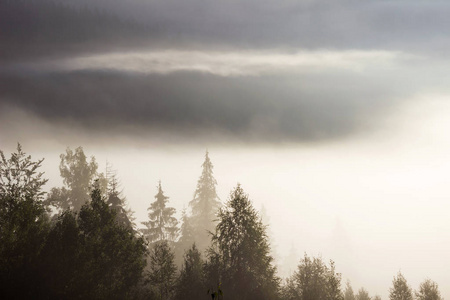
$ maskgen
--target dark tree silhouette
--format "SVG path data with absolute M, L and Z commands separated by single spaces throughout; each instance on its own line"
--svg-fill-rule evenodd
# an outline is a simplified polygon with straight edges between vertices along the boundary
M 276 269 L 272 264 L 273 259 L 270 255 L 270 248 L 266 231 L 258 214 L 239 184 L 231 193 L 225 207 L 220 209 L 218 215 L 219 222 L 212 237 L 212 246 L 209 250 L 209 266 L 207 266 L 209 285 L 213 287 L 220 283 L 224 294 L 227 298 L 236 299 L 277 299 L 280 281 L 276 274 Z M 217 276 L 220 282 L 213 282 L 210 280 L 217 280 Z
M 134 287 L 141 277 L 146 263 L 146 246 L 143 238 L 136 238 L 132 230 L 117 223 L 115 211 L 111 210 L 101 196 L 101 192 L 97 185 L 91 193 L 91 202 L 83 205 L 78 215 L 68 210 L 61 215 L 49 235 L 42 256 L 42 262 L 46 268 L 45 277 L 45 286 L 51 297 L 57 299 L 77 298 L 92 299 L 121 299 L 128 298 Z
M 184 259 L 181 269 L 180 274 L 177 281 L 176 287 L 175 300 L 195 300 L 205 298 L 205 294 L 207 290 L 203 270 L 203 262 L 201 258 L 201 254 L 195 244 L 193 244 L 192 247 L 185 252 Z
M 38 171 L 43 160 L 35 162 L 22 151 L 22 147 L 18 143 L 17 152 L 11 154 L 8 160 L 0 149 L 0 271 L 0 293 L 5 299 L 14 298 L 32 298 L 38 292 L 39 280 L 39 256 L 42 250 L 49 227 L 48 220 L 42 200 L 43 196 L 42 187 L 48 180 L 42 178 L 43 173 Z

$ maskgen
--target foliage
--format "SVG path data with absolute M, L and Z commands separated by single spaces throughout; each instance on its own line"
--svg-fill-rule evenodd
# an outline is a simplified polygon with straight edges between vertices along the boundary
M 150 243 L 165 240 L 174 241 L 176 237 L 178 232 L 177 223 L 178 223 L 175 217 L 173 217 L 176 211 L 175 208 L 170 207 L 166 207 L 169 197 L 165 196 L 161 186 L 161 182 L 160 181 L 158 187 L 158 192 L 155 196 L 156 200 L 152 203 L 148 209 L 149 213 L 148 215 L 149 221 L 141 223 L 148 228 L 142 230 L 142 232 L 146 238 Z
M 110 208 L 116 212 L 116 221 L 120 224 L 126 227 L 130 228 L 134 228 L 134 220 L 133 213 L 130 209 L 126 209 L 126 198 L 122 197 L 121 193 L 118 189 L 119 184 L 117 178 L 114 173 L 108 181 L 107 198 L 107 203 Z
M 116 217 L 115 212 L 111 210 L 101 197 L 101 193 L 97 185 L 92 192 L 91 197 L 92 201 L 84 205 L 78 214 L 68 211 L 59 216 L 58 220 L 49 235 L 42 260 L 46 267 L 45 282 L 47 291 L 51 291 L 51 296 L 55 298 L 69 298 L 120 299 L 127 298 L 132 289 L 141 277 L 145 263 L 146 247 L 143 239 L 135 237 L 131 229 L 121 226 L 115 221 Z
M 340 289 L 341 274 L 335 272 L 334 262 L 330 260 L 330 266 L 327 266 L 320 257 L 316 257 L 310 258 L 305 254 L 304 258 L 300 261 L 297 271 L 291 276 L 283 290 L 284 299 L 301 300 L 340 300 L 344 298 Z
M 393 286 L 390 290 L 389 296 L 390 300 L 412 300 L 413 298 L 413 294 L 411 289 L 408 285 L 406 280 L 403 275 L 399 271 L 396 278 L 395 276 L 392 283 Z
M 74 152 L 69 148 L 66 149 L 66 153 L 60 155 L 61 162 L 59 167 L 61 176 L 63 179 L 64 187 L 60 188 L 53 188 L 50 192 L 47 201 L 47 203 L 61 210 L 72 209 L 70 210 L 79 211 L 82 205 L 89 200 L 90 189 L 93 184 L 95 179 L 100 179 L 99 183 L 103 194 L 106 189 L 106 180 L 103 174 L 98 174 L 97 172 L 98 166 L 93 156 L 89 163 L 82 147 L 77 147 Z
M 167 240 L 160 240 L 152 245 L 150 252 L 149 259 L 149 268 L 148 277 L 151 284 L 154 288 L 154 291 L 157 296 L 157 298 L 162 300 L 171 299 L 174 291 L 176 275 L 176 268 L 174 262 L 174 255 L 170 248 L 169 244 Z
M 344 300 L 355 300 L 355 296 L 353 290 L 351 286 L 350 281 L 347 281 L 345 290 L 344 291 Z
M 3 297 L 31 298 L 36 292 L 39 285 L 38 266 L 39 258 L 49 226 L 48 219 L 42 201 L 43 194 L 42 186 L 48 181 L 42 178 L 43 173 L 37 171 L 43 160 L 33 162 L 22 150 L 20 144 L 18 144 L 16 153 L 12 153 L 10 158 L 6 159 L 4 153 L 0 150 L 1 159 L 0 164 L 0 280 L 0 290 Z
M 177 266 L 181 266 L 183 258 L 184 252 L 195 243 L 194 240 L 194 235 L 193 228 L 191 222 L 191 218 L 188 217 L 185 209 L 183 209 L 181 219 L 180 237 L 175 244 L 175 258 Z
M 356 296 L 355 297 L 356 300 L 371 300 L 370 296 L 369 295 L 368 291 L 363 288 L 361 288 L 358 292 Z
M 202 173 L 197 183 L 197 187 L 193 199 L 189 202 L 192 212 L 192 217 L 191 222 L 194 231 L 195 241 L 201 251 L 202 250 L 206 249 L 209 241 L 209 232 L 214 231 L 216 214 L 220 205 L 219 197 L 217 196 L 216 189 L 217 182 L 213 175 L 213 165 L 210 159 L 207 151 L 205 155 L 205 160 L 202 165 Z
M 176 287 L 175 300 L 195 300 L 205 298 L 205 291 L 207 290 L 204 277 L 203 270 L 203 262 L 201 258 L 201 254 L 195 244 L 193 244 L 192 247 L 185 252 L 183 264 L 177 282 Z
M 440 293 L 437 283 L 429 279 L 427 279 L 419 285 L 419 290 L 415 292 L 416 298 L 418 300 L 443 300 Z
M 209 286 L 214 286 L 218 283 L 222 284 L 223 293 L 227 298 L 236 299 L 276 299 L 279 291 L 279 279 L 276 275 L 276 270 L 272 263 L 266 230 L 258 214 L 239 184 L 231 193 L 230 198 L 225 207 L 220 209 L 218 214 L 219 222 L 212 237 L 213 246 L 209 250 L 208 278 L 213 279 L 218 275 L 219 282 L 210 282 Z

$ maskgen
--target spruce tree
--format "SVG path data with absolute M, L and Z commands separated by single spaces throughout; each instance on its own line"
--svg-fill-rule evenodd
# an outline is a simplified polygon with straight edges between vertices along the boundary
M 115 173 L 108 178 L 107 203 L 110 208 L 116 212 L 116 220 L 119 224 L 129 228 L 133 228 L 135 224 L 133 224 L 134 218 L 133 213 L 130 209 L 126 209 L 126 199 L 122 195 L 121 191 L 119 191 L 119 182 Z
M 192 220 L 191 218 L 194 233 L 196 240 L 195 240 L 200 250 L 205 250 L 209 242 L 209 232 L 214 231 L 216 214 L 220 205 L 219 197 L 217 196 L 216 189 L 217 182 L 213 175 L 213 165 L 209 157 L 208 151 L 206 151 L 205 160 L 202 165 L 202 173 L 198 181 L 196 190 L 193 199 L 189 202 L 192 212 Z
M 166 206 L 168 202 L 169 197 L 165 196 L 161 186 L 161 182 L 160 181 L 157 188 L 158 192 L 155 196 L 156 200 L 152 203 L 148 209 L 149 213 L 149 221 L 141 223 L 147 227 L 147 228 L 141 230 L 147 240 L 151 243 L 158 241 L 166 240 L 172 242 L 176 239 L 178 232 L 177 221 L 175 217 L 173 217 L 176 211 L 175 208 L 169 207 Z
M 219 221 L 212 239 L 212 246 L 209 250 L 209 272 L 218 272 L 219 282 L 224 295 L 230 299 L 277 299 L 280 281 L 276 274 L 276 269 L 273 265 L 273 259 L 270 255 L 270 248 L 265 226 L 261 223 L 261 219 L 239 184 L 232 192 L 225 208 L 220 209 L 218 215 Z M 214 279 L 215 274 L 208 274 L 208 278 Z M 210 282 L 209 286 L 215 286 L 216 282 Z M 210 265 L 215 261 L 216 266 Z

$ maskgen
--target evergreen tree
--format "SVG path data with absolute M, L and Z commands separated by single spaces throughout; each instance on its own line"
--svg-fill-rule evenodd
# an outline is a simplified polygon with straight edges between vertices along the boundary
M 49 228 L 49 223 L 42 199 L 44 195 L 41 187 L 48 181 L 42 178 L 43 173 L 37 171 L 41 166 L 43 159 L 36 162 L 24 153 L 20 144 L 17 145 L 17 152 L 11 154 L 8 160 L 0 149 L 0 271 L 0 293 L 4 299 L 29 299 L 35 297 L 40 286 L 39 265 L 39 256 L 44 245 Z
M 427 279 L 419 285 L 419 290 L 415 292 L 416 298 L 418 300 L 443 300 L 440 293 L 437 283 L 429 279 Z
M 117 224 L 115 211 L 111 210 L 101 196 L 101 192 L 98 186 L 92 190 L 91 201 L 83 206 L 78 214 L 67 210 L 60 216 L 48 236 L 46 244 L 41 258 L 44 271 L 44 289 L 50 299 L 120 299 L 129 298 L 135 285 L 140 279 L 146 263 L 147 248 L 143 239 L 135 237 L 134 232 L 130 229 Z
M 112 174 L 108 180 L 108 186 L 107 195 L 108 193 L 107 203 L 111 209 L 113 209 L 116 213 L 116 221 L 120 224 L 129 228 L 133 228 L 134 226 L 133 221 L 134 219 L 132 210 L 126 209 L 126 200 L 121 194 L 119 190 L 119 183 L 116 174 Z
M 205 298 L 205 293 L 207 289 L 205 285 L 203 270 L 203 262 L 201 258 L 201 254 L 194 243 L 191 248 L 186 252 L 184 256 L 184 260 L 179 277 L 177 282 L 176 289 L 175 300 L 195 300 Z
M 148 228 L 142 230 L 142 232 L 146 238 L 150 243 L 165 240 L 173 242 L 178 234 L 177 221 L 175 217 L 173 217 L 176 211 L 175 208 L 170 207 L 166 207 L 169 197 L 165 196 L 161 186 L 161 182 L 160 181 L 158 187 L 158 192 L 155 196 L 156 200 L 152 203 L 148 209 L 149 213 L 149 221 L 141 223 Z
M 389 296 L 390 300 L 411 300 L 413 299 L 413 295 L 412 291 L 403 275 L 399 272 L 396 277 L 394 277 L 392 285 L 394 285 L 390 289 L 390 291 Z
M 176 242 L 175 247 L 175 259 L 177 266 L 181 266 L 183 259 L 184 252 L 195 243 L 194 233 L 190 218 L 187 216 L 185 208 L 183 209 L 181 218 L 180 239 Z
M 150 283 L 154 289 L 154 293 L 158 299 L 165 300 L 171 299 L 174 291 L 176 276 L 176 267 L 174 261 L 174 255 L 169 245 L 167 240 L 160 240 L 152 245 L 149 257 L 149 270 L 148 275 Z
M 344 293 L 344 300 L 355 300 L 355 297 L 354 292 L 350 283 L 350 281 L 347 281 L 346 286 Z
M 95 179 L 99 179 L 98 180 L 102 194 L 105 193 L 107 182 L 103 174 L 98 174 L 97 172 L 98 166 L 93 156 L 89 163 L 82 147 L 77 147 L 74 152 L 69 148 L 66 149 L 66 153 L 60 155 L 61 162 L 59 167 L 61 176 L 65 186 L 61 188 L 52 188 L 48 196 L 47 203 L 62 211 L 68 209 L 79 211 L 79 210 L 83 204 L 90 200 L 90 191 Z
M 355 297 L 356 300 L 371 300 L 371 299 L 368 292 L 363 288 L 361 288 L 358 292 L 356 296 Z
M 381 300 L 381 297 L 379 295 L 375 295 L 372 299 L 373 300 Z
M 330 260 L 330 266 L 328 266 L 323 262 L 321 258 L 312 258 L 312 259 L 305 254 L 304 258 L 301 260 L 297 270 L 288 281 L 289 286 L 285 290 L 289 291 L 289 299 L 296 300 L 343 300 L 343 295 L 340 289 L 341 274 L 335 272 L 334 262 Z
M 220 206 L 220 202 L 216 192 L 216 188 L 217 182 L 213 175 L 213 165 L 210 159 L 207 151 L 205 155 L 205 160 L 202 165 L 202 173 L 198 181 L 196 190 L 192 199 L 189 204 L 192 211 L 192 224 L 194 231 L 195 241 L 201 251 L 202 250 L 206 249 L 209 243 L 209 232 L 214 231 L 215 225 L 216 214 Z
M 263 225 L 259 216 L 239 184 L 231 193 L 230 198 L 225 207 L 220 209 L 218 214 L 219 222 L 212 237 L 212 246 L 209 250 L 209 279 L 217 280 L 214 273 L 218 272 L 219 282 L 209 282 L 210 287 L 220 283 L 224 294 L 228 299 L 278 299 L 280 279 L 276 277 L 276 269 L 272 264 L 266 229 Z

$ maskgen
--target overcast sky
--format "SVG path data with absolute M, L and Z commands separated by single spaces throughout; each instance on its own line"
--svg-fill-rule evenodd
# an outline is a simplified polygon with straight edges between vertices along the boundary
M 449 52 L 450 4 L 446 1 L 291 1 L 243 0 L 218 1 L 192 0 L 112 0 L 78 1 L 60 0 L 64 5 L 55 5 L 46 0 L 34 1 L 0 1 L 0 149 L 11 152 L 19 141 L 34 158 L 46 157 L 44 169 L 50 179 L 49 186 L 62 184 L 58 173 L 59 155 L 68 147 L 83 146 L 87 155 L 95 155 L 103 169 L 107 160 L 117 169 L 125 194 L 139 221 L 143 221 L 159 178 L 178 213 L 191 200 L 206 148 L 211 154 L 222 202 L 237 182 L 241 182 L 258 209 L 264 205 L 271 220 L 271 228 L 281 261 L 294 245 L 300 259 L 303 252 L 334 260 L 344 279 L 350 279 L 355 290 L 362 286 L 386 299 L 393 277 L 400 269 L 415 289 L 427 276 L 439 283 L 444 297 L 449 299 L 450 237 L 449 204 L 450 102 Z

